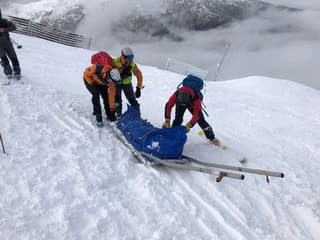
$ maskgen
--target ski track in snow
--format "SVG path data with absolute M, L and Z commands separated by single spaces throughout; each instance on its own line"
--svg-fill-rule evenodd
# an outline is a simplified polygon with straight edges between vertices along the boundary
M 32 183 L 24 181 L 31 181 L 27 177 L 19 180 L 15 189 L 14 198 L 18 195 L 24 199 L 30 199 L 26 202 L 11 202 L 11 208 L 16 210 L 6 213 L 5 223 L 14 225 L 15 220 L 23 218 L 22 212 L 35 209 L 52 216 L 52 221 L 64 222 L 70 224 L 67 228 L 73 230 L 74 234 L 81 236 L 80 228 L 75 219 L 85 226 L 90 222 L 84 215 L 75 212 L 73 207 L 71 211 L 72 216 L 65 216 L 66 208 L 71 206 L 55 206 L 54 201 L 61 199 L 65 192 L 70 191 L 79 199 L 74 203 L 78 206 L 83 206 L 91 201 L 96 197 L 100 197 L 104 189 L 109 189 L 114 183 L 115 179 L 110 182 L 99 175 L 103 173 L 97 169 L 101 164 L 95 164 L 95 155 L 108 155 L 102 159 L 109 161 L 121 161 L 121 164 L 106 164 L 103 175 L 107 176 L 110 173 L 124 173 L 128 171 L 127 164 L 133 164 L 129 151 L 111 136 L 111 130 L 105 128 L 101 129 L 94 127 L 92 117 L 77 105 L 65 104 L 62 94 L 54 90 L 36 89 L 27 85 L 16 86 L 6 89 L 8 95 L 4 94 L 1 108 L 6 112 L 6 122 L 15 116 L 20 116 L 20 121 L 9 127 L 8 131 L 15 133 L 24 130 L 23 126 L 28 126 L 25 130 L 41 133 L 35 135 L 36 140 L 21 139 L 13 146 L 8 146 L 10 157 L 24 177 L 23 170 L 30 168 L 29 174 L 34 174 L 34 178 Z M 259 232 L 255 232 L 246 226 L 251 224 L 239 207 L 228 200 L 226 196 L 213 187 L 214 177 L 208 176 L 204 177 L 207 182 L 203 185 L 198 182 L 199 174 L 188 173 L 172 170 L 159 169 L 157 173 L 151 170 L 149 174 L 156 174 L 158 178 L 171 179 L 176 189 L 176 185 L 185 190 L 178 192 L 174 192 L 173 197 L 168 201 L 173 201 L 188 212 L 188 217 L 195 220 L 185 223 L 186 230 L 197 225 L 197 235 L 204 239 L 259 239 Z M 265 199 L 261 199 L 257 207 L 270 214 L 268 218 L 275 222 L 278 215 L 282 212 L 281 205 L 276 204 L 272 206 Z M 65 182 L 77 182 L 75 190 L 61 188 L 62 192 L 54 190 Z M 300 223 L 292 221 L 299 215 L 293 208 L 288 208 L 288 212 L 293 216 L 282 216 L 294 225 Z M 46 185 L 42 186 L 42 182 L 46 183 L 51 178 L 51 182 L 58 184 L 52 189 L 46 189 Z M 43 162 L 34 163 L 40 170 L 32 169 L 32 159 L 43 159 Z M 96 216 L 91 216 L 96 225 L 100 225 L 103 218 Z M 59 163 L 68 167 L 68 172 L 60 172 Z M 159 230 L 157 238 L 167 237 L 163 230 Z M 34 227 L 33 219 L 26 222 L 28 227 Z M 49 201 L 47 209 L 42 209 L 44 200 Z M 15 160 L 23 153 L 25 162 Z M 112 206 L 111 210 L 119 208 L 124 212 L 124 206 Z M 95 151 L 83 152 L 83 144 L 88 149 L 93 149 Z M 304 234 L 297 230 L 291 229 L 298 236 Z M 61 162 L 61 159 L 66 159 L 71 156 L 70 162 Z M 306 202 L 303 193 L 298 201 Z M 53 154 L 49 147 L 54 147 L 58 151 Z M 266 190 L 266 196 L 272 197 L 272 193 Z M 138 187 L 135 191 L 144 194 Z M 27 113 L 25 109 L 35 109 Z M 228 236 L 224 238 L 224 232 L 228 232 Z M 254 196 L 249 202 L 254 203 Z M 99 178 L 92 177 L 98 173 Z M 305 208 L 299 206 L 300 212 Z M 78 150 L 82 155 L 77 156 Z M 21 135 L 28 136 L 28 132 Z M 47 156 L 48 152 L 54 156 Z M 133 214 L 128 213 L 131 219 Z M 54 195 L 47 196 L 50 192 Z M 79 145 L 75 142 L 83 142 Z M 134 167 L 142 165 L 134 164 Z M 118 151 L 119 147 L 123 151 Z M 315 195 L 313 199 L 318 199 Z M 108 214 L 104 213 L 104 218 Z
M 23 143 L 18 143 L 18 146 L 9 147 L 10 158 L 14 159 L 24 151 L 25 160 L 39 159 L 48 160 L 38 164 L 39 168 L 51 168 L 56 169 L 55 164 L 59 164 L 60 158 L 65 159 L 62 155 L 74 157 L 71 162 L 67 163 L 60 162 L 60 164 L 67 164 L 77 174 L 76 179 L 81 185 L 75 195 L 99 195 L 99 187 L 105 188 L 104 183 L 90 182 L 94 179 L 90 174 L 98 169 L 89 170 L 88 165 L 93 165 L 93 162 L 83 158 L 86 156 L 82 153 L 80 158 L 75 153 L 79 150 L 75 143 L 74 138 L 78 141 L 86 141 L 88 148 L 93 147 L 89 142 L 95 142 L 99 152 L 102 151 L 108 154 L 111 160 L 117 160 L 128 161 L 129 151 L 125 149 L 121 144 L 110 135 L 111 131 L 104 128 L 99 129 L 92 126 L 91 116 L 83 117 L 79 117 L 81 113 L 79 114 L 72 110 L 72 106 L 63 106 L 63 96 L 53 90 L 48 92 L 45 88 L 38 96 L 38 91 L 30 86 L 8 89 L 10 92 L 6 99 L 7 101 L 5 109 L 9 109 L 13 104 L 16 108 L 11 108 L 11 116 L 7 116 L 8 120 L 13 117 L 19 115 L 21 119 L 20 122 L 21 126 L 28 126 L 34 132 L 41 132 L 41 137 L 36 142 L 35 146 L 28 145 L 26 153 L 24 146 L 19 152 L 19 145 L 24 144 L 29 144 L 27 139 L 23 139 Z M 57 177 L 67 180 L 71 173 L 61 173 L 56 176 L 51 172 L 47 173 L 42 176 L 38 177 L 34 187 L 37 192 L 36 202 L 34 207 L 40 207 L 42 199 L 47 197 L 40 183 L 44 181 L 46 176 L 54 178 L 58 182 Z M 198 220 L 200 227 L 205 229 L 210 238 L 217 235 L 201 220 Z M 117 169 L 124 166 L 114 164 L 108 166 L 114 172 L 128 171 L 125 169 Z M 25 193 L 21 192 L 24 187 L 20 186 L 18 190 L 22 196 L 27 198 L 33 195 L 27 188 Z M 182 186 L 188 191 L 199 201 L 200 197 L 188 187 L 186 182 Z M 61 214 L 57 218 L 66 221 L 64 214 L 63 216 L 64 209 L 60 209 L 51 210 Z M 58 152 L 53 156 L 46 156 L 47 153 L 53 153 L 48 149 L 52 145 Z M 21 127 L 13 125 L 6 131 L 20 131 Z M 117 152 L 118 147 L 123 148 L 126 154 L 120 156 Z M 23 217 L 15 214 L 9 213 L 8 216 Z M 23 109 L 34 109 L 34 112 L 27 112 Z M 22 181 L 19 185 L 28 185 Z M 200 201 L 207 209 L 208 205 Z M 14 98 L 17 93 L 21 97 Z M 88 126 L 90 130 L 86 130 L 84 126 Z M 194 209 L 198 208 L 195 206 L 190 206 Z M 83 216 L 76 216 L 81 219 Z M 64 115 L 67 111 L 69 115 Z M 98 150 L 94 148 L 94 153 Z M 180 178 L 178 182 L 183 182 Z M 106 150 L 102 149 L 108 146 Z M 28 136 L 27 133 L 22 135 Z M 10 99 L 14 99 L 11 103 Z M 80 202 L 80 205 L 85 204 Z M 42 211 L 47 211 L 43 208 Z M 32 167 L 30 165 L 25 167 Z M 56 136 L 59 140 L 55 139 Z M 126 160 L 121 159 L 122 157 Z
M 12 115 L 7 115 L 8 120 L 15 116 L 20 116 L 20 126 L 13 125 L 6 131 L 23 131 L 23 126 L 28 126 L 28 131 L 41 133 L 39 137 L 36 133 L 36 142 L 30 142 L 26 139 L 14 146 L 9 146 L 10 157 L 14 162 L 18 155 L 24 154 L 24 164 L 20 161 L 15 164 L 22 172 L 24 168 L 31 169 L 34 175 L 39 172 L 32 168 L 32 159 L 43 159 L 43 162 L 34 163 L 43 174 L 36 177 L 33 184 L 26 183 L 24 178 L 19 181 L 16 191 L 23 198 L 31 199 L 31 205 L 27 202 L 18 207 L 15 213 L 7 213 L 7 218 L 12 219 L 14 225 L 14 219 L 24 218 L 17 213 L 26 208 L 30 211 L 34 208 L 44 214 L 48 209 L 40 209 L 44 206 L 40 203 L 46 199 L 54 206 L 49 205 L 49 214 L 53 214 L 52 219 L 73 224 L 74 218 L 82 219 L 84 216 L 77 214 L 69 220 L 65 214 L 67 206 L 61 207 L 55 206 L 54 201 L 63 199 L 64 192 L 55 192 L 55 188 L 65 185 L 65 181 L 77 182 L 74 189 L 62 189 L 62 191 L 70 191 L 79 199 L 76 205 L 81 206 L 96 196 L 100 196 L 104 189 L 108 189 L 115 183 L 95 177 L 91 174 L 101 173 L 94 164 L 94 153 L 109 155 L 108 160 L 121 161 L 121 164 L 109 164 L 105 166 L 103 175 L 128 171 L 125 166 L 131 162 L 130 152 L 117 140 L 111 135 L 111 130 L 105 128 L 99 129 L 93 126 L 92 117 L 85 113 L 74 109 L 80 106 L 64 105 L 63 96 L 55 90 L 39 89 L 35 89 L 30 86 L 19 86 L 8 89 L 9 94 L 5 97 L 6 101 L 3 109 L 10 109 Z M 184 226 L 187 232 L 187 226 L 191 228 L 196 223 L 201 239 L 214 239 L 225 232 L 229 232 L 232 239 L 246 239 L 256 237 L 249 229 L 245 230 L 245 236 L 234 228 L 234 224 L 247 228 L 242 222 L 246 219 L 230 201 L 227 205 L 224 198 L 214 193 L 214 189 L 208 189 L 196 183 L 199 174 L 185 173 L 178 171 L 162 169 L 154 170 L 145 168 L 151 174 L 155 174 L 157 178 L 171 179 L 175 186 L 185 190 L 173 193 L 172 201 L 189 212 L 188 218 L 195 219 Z M 46 189 L 42 182 L 50 181 L 58 184 L 52 189 Z M 95 149 L 89 153 L 83 152 L 82 145 L 75 142 L 85 142 L 87 149 Z M 68 172 L 63 172 L 57 167 L 61 164 L 68 166 Z M 213 183 L 214 177 L 210 177 L 209 186 Z M 34 109 L 34 112 L 26 112 L 25 109 Z M 49 147 L 55 148 L 58 152 L 52 152 Z M 81 151 L 81 156 L 77 156 L 76 151 Z M 55 194 L 49 197 L 45 192 Z M 141 192 L 139 188 L 135 190 L 142 194 L 147 194 Z M 161 230 L 159 237 L 164 236 Z M 62 163 L 63 159 L 70 161 Z M 143 166 L 138 163 L 133 166 Z M 222 210 L 216 210 L 217 205 Z M 29 136 L 25 132 L 22 136 Z M 71 181 L 67 178 L 76 178 Z M 76 232 L 81 229 L 72 229 Z M 81 201 L 88 196 L 89 199 Z M 229 219 L 228 224 L 224 219 Z M 74 159 L 68 159 L 69 155 Z M 208 203 L 205 199 L 211 199 Z M 188 182 L 189 177 L 193 180 Z M 207 218 L 208 212 L 211 217 Z M 229 213 L 230 208 L 234 209 Z M 119 147 L 123 151 L 118 151 Z M 46 155 L 53 154 L 53 156 Z

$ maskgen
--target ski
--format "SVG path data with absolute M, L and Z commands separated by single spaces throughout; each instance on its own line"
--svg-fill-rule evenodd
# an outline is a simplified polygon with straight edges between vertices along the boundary
M 235 156 L 236 159 L 241 163 L 245 163 L 247 161 L 245 157 L 241 154 L 233 149 L 225 145 L 220 143 L 219 145 L 216 144 L 209 140 L 205 137 L 205 134 L 203 130 L 200 130 L 198 133 L 199 136 L 207 142 L 215 147 L 216 147 L 225 152 L 228 152 Z

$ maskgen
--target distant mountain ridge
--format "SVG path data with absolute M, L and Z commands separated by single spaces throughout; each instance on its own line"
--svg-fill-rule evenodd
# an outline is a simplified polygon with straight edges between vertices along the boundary
M 258 14 L 270 8 L 275 9 L 289 11 L 294 11 L 298 9 L 281 6 L 276 6 L 262 1 L 252 0 L 161 0 L 159 4 L 161 8 L 156 8 L 150 11 L 149 7 L 142 3 L 137 5 L 132 9 L 128 8 L 130 10 L 121 12 L 118 17 L 109 19 L 107 13 L 105 17 L 107 21 L 112 21 L 112 30 L 117 34 L 129 31 L 131 32 L 142 33 L 152 37 L 167 37 L 176 41 L 183 39 L 175 33 L 175 29 L 196 30 L 206 30 L 226 25 L 234 21 L 238 21 Z M 66 4 L 61 5 L 61 1 L 53 1 L 41 0 L 41 1 L 22 4 L 9 4 L 8 12 L 12 14 L 22 15 L 35 21 L 49 25 L 60 30 L 73 31 L 84 21 L 87 16 L 87 7 L 77 0 L 70 2 L 66 0 Z M 105 4 L 98 3 L 97 8 L 116 8 L 110 0 L 103 3 Z M 24 9 L 29 9 L 29 11 L 23 10 Z

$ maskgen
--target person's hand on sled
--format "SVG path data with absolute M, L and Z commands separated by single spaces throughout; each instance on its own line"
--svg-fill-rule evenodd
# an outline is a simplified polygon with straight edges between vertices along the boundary
M 164 124 L 163 122 L 162 128 L 170 128 L 170 119 L 166 118 Z
M 189 132 L 192 127 L 193 126 L 189 123 L 187 123 L 185 127 L 186 127 L 186 132 L 189 133 Z

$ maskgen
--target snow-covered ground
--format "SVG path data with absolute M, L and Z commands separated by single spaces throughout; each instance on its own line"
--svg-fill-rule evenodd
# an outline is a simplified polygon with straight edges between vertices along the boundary
M 212 175 L 161 168 L 154 169 L 136 163 L 129 151 L 116 139 L 109 128 L 98 129 L 92 124 L 90 96 L 83 85 L 82 72 L 89 64 L 92 52 L 60 45 L 33 38 L 12 34 L 13 38 L 24 46 L 17 51 L 21 63 L 25 85 L 0 86 L 0 130 L 8 155 L 0 154 L 0 239 L 47 239 L 195 239 L 251 240 L 256 239 L 317 240 L 320 235 L 320 113 L 320 91 L 288 81 L 257 76 L 221 82 L 207 82 L 205 100 L 210 116 L 208 120 L 214 128 L 218 138 L 247 157 L 246 167 L 285 172 L 285 179 L 271 178 L 269 185 L 263 176 L 247 174 L 244 181 L 225 179 L 219 184 Z M 144 88 L 140 99 L 142 115 L 157 127 L 164 121 L 163 110 L 166 101 L 184 76 L 141 65 L 144 76 Z M 241 166 L 234 158 L 206 144 L 197 134 L 199 127 L 194 127 L 188 137 L 184 153 L 205 161 Z

